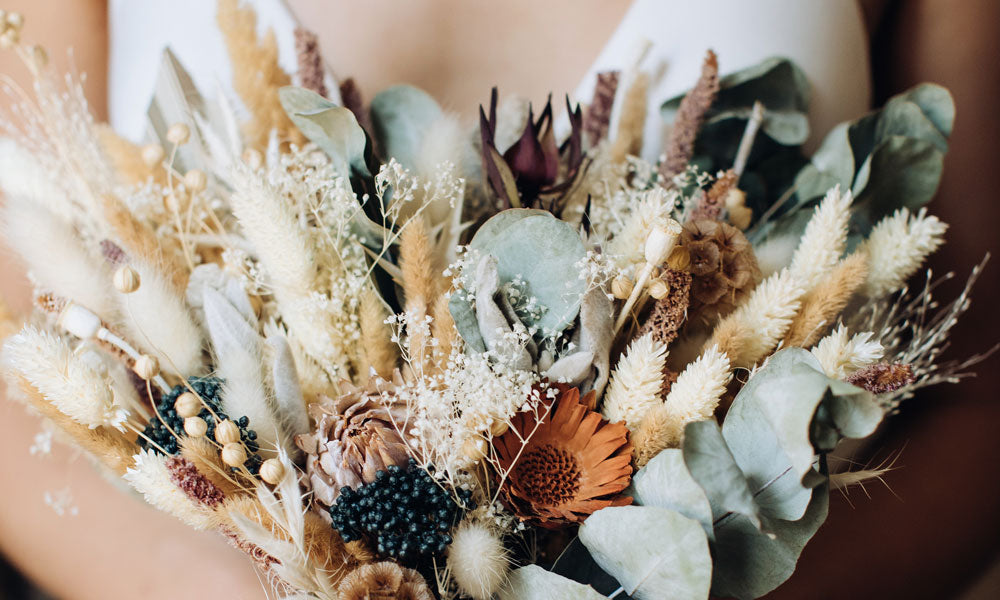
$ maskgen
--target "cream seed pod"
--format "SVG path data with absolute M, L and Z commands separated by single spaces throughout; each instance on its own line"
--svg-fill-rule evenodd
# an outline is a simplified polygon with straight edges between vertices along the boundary
M 672 270 L 679 271 L 685 271 L 690 267 L 691 259 L 691 255 L 689 250 L 682 246 L 676 246 L 671 252 L 667 259 L 667 267 Z
M 152 379 L 158 375 L 160 371 L 160 367 L 157 359 L 149 355 L 141 355 L 135 362 L 133 369 L 136 374 L 144 380 L 148 380 Z
M 203 437 L 207 432 L 207 424 L 205 420 L 196 416 L 186 417 L 184 421 L 184 429 L 188 436 L 195 438 Z
M 185 123 L 175 123 L 169 127 L 166 136 L 168 141 L 176 146 L 184 145 L 190 138 L 190 129 Z
M 271 458 L 264 461 L 261 465 L 259 470 L 259 474 L 262 480 L 271 485 L 276 485 L 283 479 L 285 472 L 285 468 L 281 461 L 275 458 Z
M 682 231 L 681 225 L 673 219 L 669 219 L 664 226 L 658 226 L 653 228 L 650 232 L 646 240 L 644 248 L 644 255 L 646 262 L 654 267 L 661 265 L 667 258 L 674 247 L 678 238 Z
M 137 271 L 128 265 L 120 265 L 113 275 L 113 283 L 116 290 L 124 294 L 129 294 L 139 289 L 140 285 L 140 277 Z
M 194 417 L 199 414 L 202 409 L 202 402 L 193 392 L 183 392 L 175 401 L 174 408 L 180 417 L 185 418 Z
M 165 151 L 159 144 L 148 144 L 143 147 L 141 153 L 141 157 L 144 163 L 149 167 L 154 167 L 160 165 L 163 161 L 165 157 Z
M 509 423 L 504 419 L 495 419 L 492 423 L 490 428 L 490 432 L 493 437 L 498 437 L 506 433 L 509 428 Z
M 243 465 L 247 459 L 247 454 L 242 444 L 238 443 L 226 443 L 222 449 L 221 454 L 222 461 L 227 465 L 231 467 L 239 467 Z
M 204 171 L 197 169 L 193 169 L 186 172 L 183 179 L 185 188 L 192 193 L 198 193 L 206 189 L 207 183 L 207 177 Z
M 631 293 L 634 287 L 633 282 L 627 277 L 623 275 L 620 275 L 611 282 L 611 290 L 612 294 L 616 299 L 623 300 L 627 299 Z
M 658 300 L 664 298 L 669 292 L 669 286 L 662 279 L 656 279 L 648 286 L 648 292 L 651 297 Z
M 215 439 L 219 444 L 226 445 L 240 442 L 240 431 L 238 426 L 231 420 L 226 420 L 217 424 L 215 430 Z
M 488 446 L 485 439 L 478 437 L 470 437 L 463 443 L 462 450 L 464 455 L 470 460 L 474 462 L 478 462 L 487 456 L 488 450 Z

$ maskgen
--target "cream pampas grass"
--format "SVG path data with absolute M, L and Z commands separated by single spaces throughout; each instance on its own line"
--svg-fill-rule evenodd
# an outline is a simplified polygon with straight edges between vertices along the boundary
M 650 78 L 647 73 L 640 71 L 634 71 L 621 99 L 621 107 L 617 124 L 616 135 L 609 151 L 612 162 L 619 163 L 624 161 L 627 156 L 634 156 L 640 153 L 643 143 L 643 134 L 647 115 L 648 97 Z
M 813 289 L 835 266 L 843 253 L 846 243 L 852 198 L 850 191 L 842 194 L 838 184 L 828 192 L 823 200 L 816 208 L 806 227 L 805 231 L 793 256 L 789 271 L 802 285 L 808 291 Z
M 879 360 L 883 354 L 883 347 L 879 342 L 871 340 L 873 332 L 863 332 L 850 336 L 847 328 L 842 323 L 837 329 L 821 340 L 810 352 L 818 359 L 825 373 L 831 378 L 842 379 L 854 372 Z
M 602 408 L 602 414 L 611 422 L 624 422 L 631 431 L 637 428 L 648 411 L 661 402 L 660 394 L 663 383 L 663 374 L 666 358 L 666 348 L 662 343 L 655 341 L 650 333 L 638 338 L 631 343 L 612 374 Z
M 781 341 L 799 310 L 805 291 L 800 282 L 787 270 L 782 270 L 766 279 L 757 286 L 746 301 L 717 325 L 707 345 L 716 346 L 726 354 L 734 367 L 750 367 L 766 355 Z
M 60 411 L 78 423 L 93 429 L 100 427 L 113 427 L 123 431 L 128 413 L 115 396 L 111 379 L 101 373 L 81 357 L 74 353 L 66 341 L 50 333 L 28 325 L 18 334 L 9 339 L 4 346 L 4 356 L 11 366 Z
M 30 276 L 41 290 L 75 302 L 89 309 L 108 322 L 114 322 L 118 313 L 117 299 L 111 283 L 113 274 L 101 256 L 85 245 L 72 225 L 51 212 L 25 199 L 8 197 L 3 212 L 5 238 L 10 247 L 20 255 L 28 268 Z
M 153 506 L 176 517 L 193 528 L 203 530 L 212 527 L 212 510 L 195 502 L 171 480 L 171 475 L 166 463 L 170 457 L 148 450 L 142 450 L 135 457 L 134 465 L 122 477 Z
M 801 310 L 792 323 L 784 339 L 783 346 L 810 347 L 827 331 L 847 305 L 850 299 L 865 281 L 868 274 L 868 259 L 864 253 L 854 253 L 839 262 L 828 275 L 821 279 L 803 299 Z
M 184 376 L 202 374 L 204 339 L 182 295 L 183 291 L 156 266 L 134 257 L 128 264 L 140 275 L 140 284 L 137 290 L 129 294 L 118 294 L 119 313 L 132 341 L 158 359 L 161 369 Z
M 458 586 L 461 593 L 477 600 L 489 600 L 504 584 L 510 570 L 510 559 L 501 539 L 492 531 L 481 523 L 465 521 L 453 532 L 453 541 L 448 550 L 447 563 L 450 575 Z
M 863 291 L 869 297 L 878 298 L 901 289 L 909 277 L 913 275 L 926 258 L 942 244 L 947 225 L 935 217 L 926 214 L 926 209 L 921 209 L 915 216 L 904 208 L 897 210 L 894 214 L 879 221 L 875 226 L 860 250 L 868 254 L 870 271 Z
M 52 177 L 51 170 L 44 167 L 33 154 L 12 138 L 8 137 L 0 137 L 0 184 L 7 199 L 14 198 L 23 198 L 30 204 L 43 206 L 57 214 L 66 206 L 61 200 L 68 193 L 60 186 L 57 179 Z
M 369 376 L 372 370 L 381 378 L 389 380 L 397 366 L 398 354 L 398 347 L 391 340 L 390 330 L 385 321 L 387 317 L 387 312 L 376 292 L 369 287 L 365 287 L 360 298 L 359 322 L 362 338 L 361 349 L 365 362 L 362 377 Z

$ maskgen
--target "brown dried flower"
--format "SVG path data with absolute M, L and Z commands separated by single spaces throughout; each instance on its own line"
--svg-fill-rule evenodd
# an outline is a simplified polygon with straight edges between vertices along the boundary
M 636 338 L 651 332 L 654 339 L 667 347 L 675 339 L 681 326 L 685 320 L 690 300 L 690 293 L 692 282 L 692 276 L 689 272 L 667 269 L 659 278 L 667 284 L 669 290 L 666 296 L 657 300 L 637 333 Z
M 754 288 L 760 276 L 760 271 L 751 245 L 740 230 L 728 224 L 711 220 L 697 220 L 686 223 L 679 242 L 689 251 L 691 257 L 690 270 L 693 277 L 691 290 L 690 309 L 708 320 L 727 314 Z
M 738 176 L 734 170 L 728 170 L 720 176 L 708 190 L 702 195 L 690 216 L 690 220 L 712 219 L 716 220 L 720 217 L 730 191 L 736 188 Z
M 392 465 L 404 465 L 408 460 L 407 443 L 400 431 L 406 421 L 407 411 L 405 404 L 397 400 L 393 394 L 394 385 L 384 380 L 375 380 L 365 389 L 355 388 L 348 383 L 341 383 L 345 392 L 336 400 L 325 398 L 308 408 L 317 428 L 313 433 L 296 436 L 296 443 L 307 455 L 307 471 L 316 501 L 322 507 L 332 506 L 343 487 L 355 487 L 373 481 L 378 471 L 383 470 Z
M 199 471 L 193 462 L 181 456 L 174 456 L 167 459 L 166 464 L 172 482 L 176 485 L 191 499 L 199 504 L 214 508 L 222 504 L 225 499 L 224 493 L 203 474 Z
M 671 179 L 685 170 L 693 153 L 695 140 L 706 114 L 714 101 L 719 89 L 718 64 L 716 55 L 710 49 L 706 54 L 700 77 L 694 87 L 682 100 L 672 127 L 666 153 L 666 159 L 660 167 L 661 181 L 665 186 L 671 186 Z
M 415 570 L 403 567 L 392 561 L 385 561 L 360 566 L 345 577 L 340 584 L 338 590 L 340 600 L 433 600 L 433 596 L 422 576 Z
M 591 146 L 595 146 L 602 141 L 608 132 L 614 100 L 619 82 L 620 71 L 597 72 L 593 98 L 584 115 L 583 129 Z
M 501 494 L 508 507 L 520 518 L 551 529 L 573 522 L 582 522 L 589 514 L 608 506 L 623 506 L 631 503 L 631 498 L 620 493 L 629 483 L 632 470 L 630 465 L 632 449 L 627 437 L 628 430 L 623 423 L 609 423 L 598 413 L 587 408 L 593 404 L 593 391 L 581 400 L 578 389 L 557 385 L 558 397 L 551 403 L 539 407 L 538 412 L 520 412 L 511 419 L 511 427 L 505 434 L 493 440 L 501 474 L 506 474 L 501 486 Z
M 911 366 L 907 364 L 879 362 L 860 369 L 851 374 L 846 378 L 847 382 L 876 394 L 882 394 L 895 391 L 904 386 L 914 382 L 915 377 Z

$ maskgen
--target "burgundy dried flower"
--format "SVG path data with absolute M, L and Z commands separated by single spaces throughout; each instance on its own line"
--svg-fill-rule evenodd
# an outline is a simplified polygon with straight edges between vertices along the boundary
M 846 378 L 847 382 L 864 389 L 875 394 L 882 394 L 895 391 L 904 386 L 914 382 L 915 377 L 911 366 L 907 364 L 879 362 L 860 369 L 851 374 Z
M 165 464 L 169 472 L 171 481 L 176 485 L 192 500 L 199 504 L 214 508 L 222 504 L 225 499 L 224 493 L 214 484 L 203 475 L 191 461 L 180 456 L 172 456 L 166 460 Z
M 595 146 L 601 142 L 607 134 L 609 128 L 613 104 L 619 81 L 620 71 L 599 72 L 597 76 L 593 98 L 585 114 L 583 129 L 591 146 Z

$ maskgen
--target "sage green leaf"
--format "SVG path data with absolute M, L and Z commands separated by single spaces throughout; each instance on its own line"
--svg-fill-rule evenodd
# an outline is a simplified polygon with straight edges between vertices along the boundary
M 722 427 L 722 434 L 738 465 L 745 475 L 762 514 L 775 519 L 796 520 L 801 518 L 809 503 L 812 487 L 822 481 L 813 468 L 817 451 L 829 451 L 831 439 L 837 440 L 845 434 L 862 436 L 873 431 L 883 417 L 870 393 L 853 386 L 847 386 L 826 376 L 816 358 L 808 350 L 789 348 L 775 353 L 738 393 Z M 815 420 L 821 402 L 831 417 Z M 812 439 L 814 435 L 824 440 L 823 447 L 816 449 Z M 838 429 L 841 424 L 848 425 L 848 432 Z
M 884 140 L 891 136 L 901 136 L 915 138 L 930 142 L 941 152 L 946 152 L 948 148 L 948 140 L 917 104 L 898 96 L 889 100 L 883 109 L 877 124 L 875 134 L 877 140 Z
M 519 279 L 524 282 L 523 292 L 527 297 L 534 298 L 543 309 L 537 317 L 521 315 L 525 325 L 549 333 L 559 333 L 573 322 L 578 314 L 582 297 L 586 290 L 586 283 L 579 275 L 579 263 L 586 257 L 586 250 L 578 233 L 567 223 L 544 211 L 518 212 L 512 216 L 506 213 L 525 209 L 512 209 L 500 213 L 489 220 L 471 241 L 470 246 L 484 254 L 490 254 L 496 258 L 500 281 L 504 283 Z
M 713 419 L 689 423 L 685 428 L 683 447 L 683 458 L 691 477 L 700 485 L 709 500 L 713 523 L 732 513 L 744 515 L 759 528 L 760 525 L 760 510 L 754 499 L 754 493 L 758 488 L 751 490 L 749 481 L 738 465 L 723 436 L 718 425 Z
M 699 522 L 709 537 L 713 538 L 713 511 L 705 492 L 689 472 L 682 450 L 677 448 L 669 448 L 661 451 L 633 476 L 630 490 L 626 493 L 632 496 L 635 504 L 670 509 Z M 740 479 L 745 487 L 745 481 L 740 473 Z
M 710 588 L 712 573 L 712 561 L 706 536 L 699 522 L 670 509 L 645 506 L 606 507 L 589 516 L 579 530 L 580 539 L 601 568 L 617 578 L 626 593 L 639 600 L 658 600 L 668 598 L 674 600 L 706 600 Z
M 487 350 L 485 342 L 480 332 L 478 320 L 470 302 L 464 296 L 464 291 L 455 291 L 449 299 L 449 311 L 454 321 L 459 334 L 472 351 L 481 353 Z
M 293 122 L 309 140 L 313 142 L 329 156 L 338 175 L 349 178 L 352 170 L 365 176 L 370 176 L 364 157 L 367 140 L 365 133 L 350 110 L 335 104 L 312 91 L 294 86 L 287 86 L 279 89 L 279 98 L 283 108 Z
M 955 116 L 955 107 L 953 98 L 950 92 L 942 86 L 932 83 L 922 83 L 902 93 L 898 97 L 917 104 L 925 115 L 946 138 L 952 133 Z
M 533 564 L 516 569 L 512 571 L 505 586 L 499 593 L 499 600 L 607 600 L 606 596 L 600 594 L 591 587 L 577 582 L 546 570 Z
M 755 101 L 760 101 L 770 110 L 792 110 L 805 113 L 810 102 L 811 88 L 804 72 L 789 59 L 781 57 L 770 57 L 756 64 L 736 72 L 725 75 L 720 78 L 720 92 L 711 110 L 719 112 L 738 107 L 751 107 Z M 662 106 L 661 111 L 665 119 L 671 121 L 684 95 L 682 94 L 666 101 Z
M 422 142 L 430 126 L 443 115 L 441 108 L 431 96 L 418 88 L 407 85 L 396 85 L 380 92 L 372 99 L 370 110 L 374 137 L 386 158 L 394 158 L 405 167 L 411 169 L 416 166 Z
M 828 512 L 829 492 L 827 485 L 821 485 L 812 490 L 808 506 L 801 519 L 794 521 L 764 518 L 764 533 L 743 515 L 734 515 L 717 526 L 713 551 L 715 558 L 711 592 L 713 596 L 743 600 L 758 598 L 774 590 L 791 576 L 804 546 L 824 522 Z
M 810 131 L 807 114 L 790 110 L 766 110 L 761 128 L 766 134 L 776 141 L 784 145 L 800 145 L 807 139 Z M 725 120 L 736 119 L 744 123 L 750 118 L 753 106 L 736 108 L 717 113 L 705 122 L 705 127 L 709 128 Z

